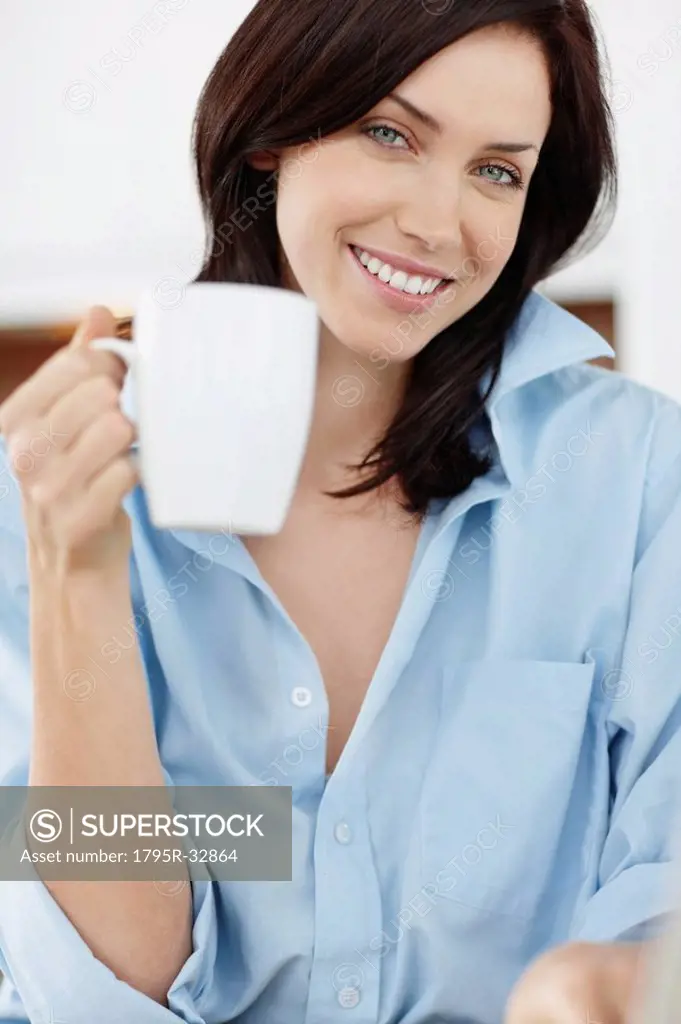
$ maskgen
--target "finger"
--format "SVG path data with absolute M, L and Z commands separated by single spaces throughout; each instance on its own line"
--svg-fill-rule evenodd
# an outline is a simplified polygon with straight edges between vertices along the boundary
M 89 494 L 93 503 L 97 507 L 112 509 L 114 515 L 125 495 L 135 487 L 141 480 L 136 456 L 127 454 L 116 458 L 104 468 L 92 482 Z
M 49 436 L 57 438 L 60 450 L 66 451 L 72 448 L 78 439 L 93 421 L 100 417 L 104 411 L 120 409 L 120 388 L 107 374 L 97 374 L 78 383 L 74 388 L 58 399 L 49 411 L 46 423 Z
M 115 459 L 106 466 L 93 481 L 82 502 L 78 503 L 65 517 L 62 528 L 66 535 L 64 539 L 68 545 L 78 546 L 102 530 L 110 526 L 119 512 L 125 495 L 139 483 L 140 477 L 134 456 L 127 455 Z
M 54 354 L 30 377 L 19 385 L 0 406 L 0 433 L 8 437 L 23 421 L 47 417 L 53 404 L 83 380 L 98 374 L 107 374 L 120 389 L 125 378 L 126 368 L 120 359 L 110 352 L 72 349 L 68 344 Z
M 42 453 L 44 449 L 44 439 L 42 433 L 42 423 L 38 420 L 24 421 L 20 428 L 10 436 L 7 446 L 7 455 L 9 466 L 23 491 L 36 477 L 36 472 L 40 467 Z
M 67 347 L 70 352 L 86 352 L 89 359 L 99 353 L 89 348 L 91 342 L 100 338 L 116 338 L 117 321 L 108 307 L 101 305 L 94 305 L 89 308 L 79 325 Z M 126 364 L 115 353 L 102 353 L 106 356 L 105 365 L 111 367 L 112 376 L 122 381 L 127 370 Z
M 109 410 L 88 426 L 76 440 L 67 458 L 47 463 L 38 480 L 30 485 L 31 496 L 42 503 L 56 502 L 68 496 L 70 501 L 74 495 L 89 490 L 93 481 L 111 461 L 127 453 L 134 436 L 134 427 L 119 410 Z
M 94 305 L 89 308 L 80 323 L 69 343 L 69 349 L 85 349 L 94 338 L 111 337 L 116 337 L 116 321 L 110 309 L 102 305 Z

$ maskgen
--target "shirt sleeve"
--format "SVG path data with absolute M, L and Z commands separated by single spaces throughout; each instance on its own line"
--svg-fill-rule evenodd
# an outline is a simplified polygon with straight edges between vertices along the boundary
M 618 658 L 598 681 L 606 700 L 611 784 L 609 824 L 598 863 L 598 886 L 575 925 L 571 939 L 579 941 L 637 941 L 654 937 L 665 929 L 670 914 L 681 906 L 680 796 L 681 792 L 681 416 L 679 407 L 671 402 L 663 408 L 647 481 L 644 487 L 634 561 L 627 627 Z
M 125 1020 L 141 1024 L 169 1024 L 180 1021 L 186 1024 L 217 1024 L 216 1016 L 202 1015 L 202 1007 L 208 1006 L 216 958 L 217 934 L 214 882 L 193 882 L 193 951 L 169 989 L 167 1009 L 122 981 L 95 956 L 37 875 L 32 881 L 0 881 L 0 971 L 7 977 L 0 987 L 0 1019 L 7 1019 L 8 1012 L 15 1023 L 67 1021 L 71 1024 L 119 1024 Z M 32 701 L 29 647 L 28 593 L 25 536 L 22 523 L 20 496 L 15 478 L 9 473 L 3 441 L 0 437 L 0 785 L 24 786 L 28 779 Z M 131 570 L 133 604 L 141 597 L 137 575 Z M 149 673 L 150 658 L 149 637 L 144 639 L 145 672 Z M 23 1007 L 22 1016 L 17 1015 L 17 1004 Z M 169 774 L 164 770 L 167 783 L 173 784 Z

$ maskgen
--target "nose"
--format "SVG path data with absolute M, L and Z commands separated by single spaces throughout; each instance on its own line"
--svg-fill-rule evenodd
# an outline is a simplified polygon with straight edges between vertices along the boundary
M 430 253 L 439 253 L 445 259 L 460 251 L 463 239 L 462 232 L 461 197 L 459 188 L 452 180 L 451 170 L 447 182 L 438 181 L 426 182 L 412 185 L 408 197 L 400 207 L 396 220 L 398 226 L 403 234 L 417 240 L 420 245 Z

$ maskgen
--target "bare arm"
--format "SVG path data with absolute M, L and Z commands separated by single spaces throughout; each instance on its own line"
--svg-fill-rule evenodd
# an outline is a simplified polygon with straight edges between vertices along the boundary
M 31 641 L 34 687 L 34 716 L 29 785 L 165 786 L 138 644 L 132 644 L 115 664 L 105 666 L 108 678 L 94 668 L 91 659 L 101 664 L 101 645 L 120 632 L 133 615 L 127 574 L 105 577 L 41 578 L 40 573 L 31 575 Z M 164 1002 L 168 988 L 191 952 L 191 890 L 188 884 L 170 897 L 151 881 L 45 881 L 46 886 L 96 956 L 122 980 L 159 1002 Z M 80 687 L 76 701 L 68 693 L 71 685 Z M 91 677 L 80 676 L 79 669 L 93 672 Z
M 130 584 L 131 525 L 121 501 L 139 478 L 128 451 L 135 430 L 119 409 L 119 396 L 126 369 L 116 355 L 89 349 L 91 339 L 115 334 L 115 319 L 105 307 L 93 307 L 68 346 L 50 358 L 0 406 L 0 426 L 18 476 L 26 525 L 30 590 L 30 638 L 34 717 L 29 776 L 30 786 L 165 786 L 139 647 L 134 643 L 95 685 L 87 700 L 73 700 L 68 691 L 75 674 L 101 662 L 100 649 L 132 619 Z M 165 1005 L 168 988 L 191 951 L 191 890 L 188 884 L 170 898 L 148 881 L 45 881 L 46 887 L 98 959 L 132 987 Z

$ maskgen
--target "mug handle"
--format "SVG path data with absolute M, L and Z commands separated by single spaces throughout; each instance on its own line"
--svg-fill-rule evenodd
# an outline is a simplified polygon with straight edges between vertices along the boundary
M 118 356 L 125 364 L 128 370 L 128 374 L 135 370 L 137 365 L 138 351 L 137 346 L 132 342 L 125 341 L 119 338 L 109 337 L 93 339 L 88 345 L 89 349 L 108 351 Z M 135 454 L 139 446 L 139 441 L 135 438 L 130 447 L 130 452 Z M 125 415 L 138 426 L 133 416 L 126 412 Z
M 88 347 L 92 349 L 108 351 L 112 352 L 120 357 L 129 369 L 134 368 L 136 360 L 137 352 L 135 344 L 118 338 L 111 337 L 95 338 L 89 343 Z

